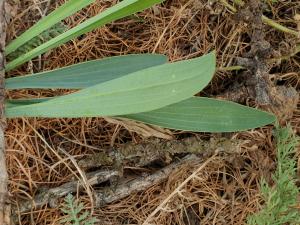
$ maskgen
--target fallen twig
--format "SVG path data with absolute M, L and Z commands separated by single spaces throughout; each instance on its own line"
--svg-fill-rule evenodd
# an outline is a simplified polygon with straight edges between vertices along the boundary
M 183 165 L 187 163 L 191 164 L 194 162 L 199 162 L 200 158 L 194 155 L 188 155 L 178 162 L 175 162 L 148 176 L 140 177 L 129 182 L 122 183 L 118 185 L 114 191 L 110 189 L 100 190 L 95 192 L 96 203 L 96 207 L 100 207 L 113 202 L 121 199 L 139 191 L 143 191 L 152 186 L 168 178 L 168 177 L 174 170 Z
M 143 225 L 149 225 L 149 223 L 152 219 L 159 211 L 163 209 L 163 208 L 170 200 L 170 199 L 178 193 L 179 193 L 182 188 L 192 179 L 202 170 L 214 159 L 215 159 L 216 154 L 215 153 L 212 157 L 207 160 L 200 166 L 186 179 L 169 195 L 168 196 L 154 211 L 150 214 L 144 222 Z
M 153 185 L 167 178 L 170 174 L 175 169 L 182 165 L 186 163 L 192 163 L 200 160 L 200 158 L 194 155 L 188 155 L 180 161 L 175 162 L 158 171 L 151 175 L 137 178 L 129 182 L 122 182 L 115 187 L 115 191 L 110 187 L 106 187 L 105 189 L 93 192 L 95 196 L 96 202 L 95 207 L 100 207 L 104 205 L 120 199 L 125 197 L 131 194 L 131 193 L 144 190 Z M 56 202 L 58 198 L 66 196 L 67 194 L 76 192 L 78 190 L 83 189 L 79 181 L 73 181 L 64 184 L 58 187 L 44 190 L 36 196 L 33 200 L 20 203 L 16 209 L 19 213 L 23 213 L 31 210 L 34 208 L 38 208 L 46 204 L 50 204 L 50 207 L 55 207 L 57 206 Z M 100 170 L 98 171 L 89 173 L 85 176 L 89 179 L 88 180 L 89 185 L 96 185 L 110 180 L 115 177 L 119 176 L 119 171 L 115 170 Z
M 36 197 L 32 200 L 23 202 L 18 206 L 17 210 L 22 213 L 30 210 L 33 208 L 37 208 L 49 203 L 51 207 L 56 207 L 56 202 L 58 198 L 63 197 L 70 193 L 74 193 L 78 190 L 84 189 L 79 181 L 72 181 L 67 183 L 66 183 L 58 187 L 48 189 L 44 189 L 42 192 L 35 196 Z M 98 171 L 97 171 L 86 174 L 88 184 L 91 186 L 105 182 L 111 179 L 111 178 L 119 175 L 119 172 L 116 170 L 100 170 Z
M 196 136 L 185 138 L 186 139 L 168 141 L 156 138 L 152 138 L 142 143 L 136 144 L 129 143 L 119 147 L 118 149 L 113 151 L 109 151 L 109 153 L 102 152 L 88 156 L 79 161 L 78 164 L 82 169 L 88 169 L 103 166 L 112 166 L 116 164 L 122 164 L 127 166 L 142 167 L 148 165 L 157 160 L 161 160 L 168 161 L 169 158 L 175 154 L 186 153 L 202 154 L 203 153 L 208 154 L 212 154 L 216 151 L 227 152 L 234 152 L 238 151 L 239 147 L 239 141 L 225 138 L 212 138 L 209 140 L 203 140 Z

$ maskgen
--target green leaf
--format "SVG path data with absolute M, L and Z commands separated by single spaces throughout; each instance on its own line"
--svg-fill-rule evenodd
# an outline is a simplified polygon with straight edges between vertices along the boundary
M 125 0 L 121 2 L 101 13 L 89 19 L 73 28 L 62 34 L 45 43 L 23 55 L 14 60 L 6 65 L 6 71 L 9 71 L 20 65 L 45 52 L 49 50 L 59 46 L 74 38 L 91 31 L 96 28 L 104 25 L 111 22 L 122 18 L 137 12 L 145 9 L 157 3 L 163 2 L 165 0 Z
M 122 117 L 135 120 L 146 123 L 172 129 L 200 132 L 231 132 L 247 130 L 273 123 L 275 121 L 275 117 L 268 113 L 231 102 L 213 99 L 198 97 L 193 97 L 188 99 L 156 110 L 142 113 L 120 116 Z M 6 108 L 10 108 L 22 105 L 32 104 L 49 100 L 47 97 L 42 99 L 20 100 L 8 100 L 6 103 Z M 223 113 L 219 113 L 221 109 Z
M 108 116 L 123 115 L 144 112 L 154 110 L 186 99 L 192 96 L 201 90 L 209 83 L 213 76 L 215 70 L 216 62 L 214 52 L 202 57 L 184 61 L 152 67 L 132 73 L 126 76 L 87 88 L 72 94 L 55 98 L 41 103 L 11 107 L 6 108 L 6 117 L 48 117 L 87 117 Z
M 275 117 L 268 113 L 238 104 L 232 102 L 200 97 L 193 97 L 191 98 L 153 111 L 131 115 L 121 116 L 131 119 L 158 126 L 180 130 L 200 132 L 227 132 L 242 131 L 255 128 L 275 122 Z
M 24 44 L 43 32 L 44 31 L 50 28 L 62 20 L 69 16 L 70 16 L 88 5 L 95 1 L 96 0 L 69 0 L 69 1 L 62 5 L 47 16 L 43 18 L 39 21 L 37 23 L 14 40 L 6 47 L 5 51 L 5 55 L 8 55 L 16 50 Z
M 52 98 L 44 98 L 28 99 L 13 99 L 5 100 L 5 106 L 6 110 L 9 110 L 15 107 L 22 106 L 32 105 L 33 104 L 45 102 L 51 99 L 55 99 L 51 97 Z
M 162 64 L 167 63 L 167 58 L 162 55 L 143 54 L 141 55 L 130 55 L 113 57 L 81 63 L 67 67 L 47 72 L 38 73 L 36 74 L 11 78 L 5 80 L 5 88 L 9 90 L 10 89 L 38 88 L 53 89 L 57 88 L 68 89 L 81 89 L 108 81 L 143 69 Z

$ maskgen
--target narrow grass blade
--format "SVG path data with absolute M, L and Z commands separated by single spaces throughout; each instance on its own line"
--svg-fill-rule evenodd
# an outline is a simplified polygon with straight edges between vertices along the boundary
M 52 71 L 11 78 L 5 80 L 5 85 L 6 89 L 22 89 L 26 88 L 53 89 L 59 88 L 64 89 L 80 89 L 102 83 L 110 80 L 115 79 L 134 72 L 154 66 L 163 64 L 167 62 L 167 58 L 163 55 L 147 54 L 143 54 L 141 55 L 132 55 L 112 57 L 99 60 L 90 61 L 59 69 Z
M 63 44 L 70 40 L 88 32 L 96 28 L 104 25 L 111 22 L 122 18 L 137 12 L 145 9 L 157 3 L 163 2 L 165 0 L 125 0 L 121 2 L 101 13 L 100 14 L 89 19 L 75 27 L 60 35 L 45 43 L 25 54 L 19 57 L 6 65 L 6 71 L 9 71 L 20 65 L 41 54 L 47 51 Z
M 186 99 L 192 96 L 202 89 L 209 83 L 213 76 L 216 64 L 214 52 L 199 58 L 168 64 L 160 65 L 132 73 L 126 76 L 84 89 L 76 93 L 52 99 L 45 102 L 6 108 L 6 117 L 12 117 L 85 117 L 108 116 L 123 115 L 144 112 L 154 110 Z
M 64 4 L 54 11 L 47 16 L 43 18 L 39 21 L 36 24 L 26 31 L 21 35 L 11 42 L 8 45 L 5 50 L 5 55 L 8 55 L 16 50 L 24 44 L 43 32 L 56 24 L 67 17 L 70 16 L 88 5 L 95 1 L 96 0 L 69 0 Z
M 122 116 L 127 118 L 158 126 L 180 130 L 200 132 L 227 132 L 242 131 L 258 127 L 275 122 L 275 117 L 271 114 L 238 104 L 232 102 L 200 97 L 193 97 L 191 98 L 153 111 L 131 115 Z

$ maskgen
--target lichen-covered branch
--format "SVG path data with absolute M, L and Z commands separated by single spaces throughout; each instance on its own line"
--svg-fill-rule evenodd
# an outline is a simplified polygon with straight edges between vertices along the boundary
M 119 200 L 129 195 L 134 192 L 141 191 L 145 190 L 151 186 L 166 179 L 175 169 L 182 165 L 186 163 L 191 163 L 195 161 L 199 161 L 200 158 L 192 154 L 186 156 L 181 160 L 173 163 L 152 174 L 145 176 L 139 177 L 128 182 L 124 181 L 119 183 L 114 187 L 109 186 L 104 188 L 101 190 L 95 191 L 96 207 L 99 207 L 114 201 Z M 58 187 L 43 190 L 35 196 L 34 200 L 27 201 L 21 202 L 16 210 L 22 213 L 32 210 L 33 208 L 37 208 L 41 207 L 46 204 L 48 204 L 52 207 L 57 207 L 56 201 L 59 197 L 63 197 L 68 194 L 76 192 L 78 190 L 82 189 L 82 187 L 78 181 L 73 181 L 64 184 Z M 93 172 L 87 174 L 89 185 L 96 185 L 108 181 L 114 177 L 119 175 L 119 171 L 115 170 L 101 170 Z
M 142 143 L 136 144 L 129 143 L 122 146 L 117 149 L 107 152 L 109 153 L 102 152 L 88 156 L 79 161 L 78 164 L 82 169 L 87 169 L 104 166 L 112 166 L 116 164 L 122 164 L 127 166 L 142 167 L 148 165 L 157 160 L 168 161 L 172 156 L 176 154 L 187 153 L 199 154 L 218 151 L 227 152 L 236 152 L 239 145 L 239 141 L 235 140 L 231 140 L 226 138 L 212 138 L 209 140 L 203 140 L 196 136 L 191 137 L 179 140 L 165 140 L 157 138 L 151 138 L 146 141 Z
M 22 213 L 30 210 L 33 208 L 37 208 L 47 204 L 50 204 L 51 207 L 56 207 L 56 200 L 61 197 L 63 197 L 70 193 L 73 193 L 77 191 L 82 189 L 82 185 L 77 181 L 71 181 L 57 187 L 42 190 L 41 189 L 39 194 L 37 194 L 33 200 L 21 202 L 17 210 Z M 117 176 L 119 175 L 119 171 L 113 170 L 98 170 L 100 171 L 96 171 L 86 174 L 87 179 L 90 186 L 100 184 L 109 180 L 113 177 Z
M 128 182 L 120 183 L 114 190 L 110 189 L 99 190 L 95 192 L 96 203 L 96 207 L 100 207 L 113 202 L 121 199 L 139 191 L 143 191 L 154 185 L 167 179 L 172 172 L 181 166 L 187 163 L 191 164 L 194 162 L 199 162 L 201 159 L 194 155 L 188 155 L 181 160 L 182 161 L 175 162 L 150 175 L 137 178 Z

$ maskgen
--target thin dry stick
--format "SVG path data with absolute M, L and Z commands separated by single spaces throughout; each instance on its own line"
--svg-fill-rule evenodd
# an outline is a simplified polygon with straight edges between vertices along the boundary
M 163 209 L 163 208 L 175 194 L 179 193 L 182 188 L 192 179 L 202 170 L 216 157 L 217 153 L 216 153 L 204 163 L 196 170 L 185 180 L 164 200 L 147 218 L 144 222 L 143 225 L 151 225 L 150 222 L 155 215 L 161 210 Z
M 61 148 L 58 149 L 61 151 L 70 159 L 72 163 L 75 167 L 79 173 L 82 179 L 82 184 L 83 182 L 87 193 L 90 198 L 91 203 L 92 207 L 91 207 L 93 211 L 94 202 L 92 190 L 92 188 L 89 184 L 86 174 L 81 170 L 73 156 L 72 156 L 63 149 Z
M 174 20 L 176 16 L 176 14 L 175 14 L 170 21 L 168 25 L 167 25 L 158 39 L 158 40 L 155 45 L 152 52 L 154 54 L 156 51 L 166 32 L 167 31 Z
M 43 12 L 43 16 L 44 18 L 47 14 L 50 7 L 51 1 L 52 0 L 48 0 L 46 4 L 46 6 Z
M 177 15 L 177 14 L 174 14 L 174 15 L 167 26 L 166 27 L 160 36 L 153 49 L 152 53 L 155 53 L 157 49 L 165 34 L 169 28 L 170 26 L 173 22 Z M 193 2 L 195 1 L 193 0 L 191 0 L 189 1 L 179 9 L 178 13 L 180 15 L 184 10 L 187 6 Z

